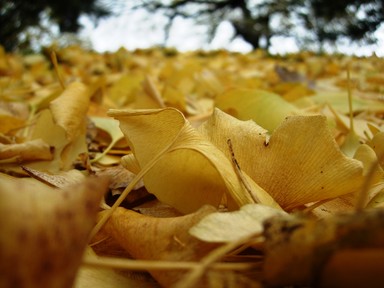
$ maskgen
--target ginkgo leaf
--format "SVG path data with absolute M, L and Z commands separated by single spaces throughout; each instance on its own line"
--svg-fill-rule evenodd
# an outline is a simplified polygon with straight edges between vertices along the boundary
M 124 138 L 124 136 L 119 127 L 119 122 L 114 119 L 110 118 L 100 117 L 94 117 L 96 116 L 90 118 L 95 123 L 96 127 L 105 131 L 111 136 L 111 141 L 108 146 L 108 147 L 104 149 L 103 153 L 99 154 L 96 158 L 91 161 L 96 162 L 98 161 L 108 153 L 114 146 L 118 141 Z
M 133 74 L 135 75 L 129 74 L 131 75 L 122 75 L 111 87 L 108 91 L 108 98 L 112 100 L 118 108 L 119 107 L 126 105 L 135 101 L 137 91 L 140 89 L 141 83 L 144 79 L 143 75 Z
M 349 131 L 349 132 L 346 136 L 343 143 L 340 147 L 340 149 L 345 155 L 349 157 L 353 157 L 354 154 L 361 144 L 360 139 L 354 131 Z
M 355 191 L 360 187 L 363 179 L 361 162 L 347 157 L 341 153 L 328 128 L 326 117 L 320 115 L 306 116 L 295 116 L 287 117 L 283 123 L 276 129 L 269 139 L 261 127 L 250 121 L 240 121 L 216 109 L 211 119 L 199 127 L 199 131 L 226 155 L 230 158 L 230 153 L 227 148 L 227 138 L 231 139 L 236 158 L 242 170 L 275 199 L 283 208 L 290 209 L 311 202 L 332 198 Z
M 377 132 L 369 143 L 367 143 L 375 152 L 378 158 L 379 158 L 379 162 L 382 168 L 384 169 L 384 132 Z
M 358 119 L 354 118 L 353 121 L 353 127 L 355 136 L 359 138 L 364 139 L 368 136 L 367 135 L 371 136 L 372 134 L 369 127 L 370 122 L 366 120 L 362 119 Z M 336 121 L 337 126 L 338 124 L 338 129 L 342 131 L 342 132 L 346 131 L 350 131 L 352 127 L 351 128 L 350 122 L 350 118 L 337 111 L 331 106 L 329 105 L 328 107 L 333 115 Z
M 170 85 L 166 85 L 164 88 L 163 95 L 164 101 L 167 105 L 168 106 L 176 108 L 184 112 L 186 111 L 186 98 L 184 94 L 182 92 L 175 88 Z
M 28 117 L 28 113 L 29 113 L 27 104 L 23 103 L 15 102 L 6 102 L 0 101 L 0 133 L 6 134 L 9 132 L 13 134 L 24 125 Z
M 367 175 L 372 166 L 378 159 L 377 160 L 377 155 L 373 149 L 369 145 L 365 144 L 361 144 L 355 153 L 354 158 L 362 162 L 364 167 L 363 174 Z M 381 178 L 384 176 L 384 172 L 382 167 L 378 166 L 376 170 L 376 175 L 373 177 L 377 180 L 373 182 L 376 182 Z
M 302 99 L 298 101 L 303 101 L 308 100 L 313 103 L 318 104 L 328 104 L 332 106 L 335 110 L 345 114 L 349 113 L 349 108 L 347 99 L 347 92 L 319 92 L 314 95 L 307 98 L 308 99 Z M 366 111 L 384 111 L 384 105 L 382 102 L 354 97 L 352 98 L 353 112 Z
M 89 107 L 90 99 L 90 92 L 88 88 L 83 84 L 79 82 L 73 82 L 64 90 L 62 94 L 50 103 L 50 109 L 52 113 L 55 123 L 63 128 L 66 132 L 68 140 L 72 141 L 81 134 L 85 134 L 85 116 Z
M 210 243 L 206 243 L 195 238 L 188 233 L 189 228 L 206 216 L 215 211 L 214 207 L 208 206 L 204 206 L 194 213 L 178 217 L 158 218 L 140 214 L 136 212 L 119 207 L 112 215 L 104 227 L 105 231 L 117 241 L 131 255 L 136 259 L 172 261 L 195 261 L 200 259 L 211 250 L 217 247 L 217 244 Z M 154 278 L 164 287 L 169 287 L 182 277 L 185 272 L 175 271 L 154 271 L 149 271 Z
M 39 182 L 34 179 L 18 179 L 0 174 L 0 217 L 1 221 L 0 230 L 0 252 L 2 261 L 0 261 L 0 287 L 71 287 L 75 278 L 77 270 L 80 265 L 83 251 L 88 241 L 90 231 L 94 224 L 100 201 L 108 186 L 108 178 L 90 178 L 64 190 L 53 188 Z
M 52 160 L 53 156 L 50 146 L 45 142 L 41 139 L 37 139 L 35 140 L 27 141 L 23 143 L 7 144 L 0 144 L 0 163 L 18 163 L 27 161 L 42 160 Z
M 143 178 L 147 190 L 155 195 L 159 200 L 172 206 L 185 214 L 196 210 L 204 204 L 210 204 L 216 207 L 222 202 L 224 194 L 235 201 L 233 208 L 255 202 L 254 198 L 245 187 L 236 174 L 233 165 L 227 157 L 193 128 L 178 110 L 171 108 L 166 109 L 126 111 L 112 110 L 108 114 L 119 120 L 122 131 L 126 137 L 136 159 L 142 169 L 149 169 Z M 274 200 L 250 179 L 248 179 L 256 198 L 260 199 L 264 204 L 278 207 Z
M 237 88 L 235 89 L 231 89 L 217 97 L 215 102 L 217 108 L 241 120 L 254 120 L 259 125 L 271 132 L 283 121 L 285 117 L 292 115 L 297 115 L 304 114 L 299 109 L 276 94 L 266 91 Z
M 253 235 L 258 233 L 262 234 L 263 230 L 263 222 L 270 217 L 278 215 L 285 215 L 286 213 L 280 210 L 258 204 L 249 204 L 242 206 L 240 210 L 231 212 L 216 212 L 208 215 L 190 229 L 188 233 L 201 240 L 208 242 L 229 242 L 238 240 L 244 237 Z
M 75 158 L 63 154 L 64 149 L 71 143 L 67 138 L 65 130 L 54 122 L 51 111 L 46 108 L 37 115 L 36 123 L 32 131 L 31 139 L 41 139 L 49 145 L 54 148 L 54 158 L 50 161 L 46 161 L 32 162 L 25 165 L 38 170 L 43 170 L 52 172 L 56 172 L 62 169 L 67 170 L 64 168 L 70 167 L 74 159 Z M 84 150 L 80 148 L 77 154 Z

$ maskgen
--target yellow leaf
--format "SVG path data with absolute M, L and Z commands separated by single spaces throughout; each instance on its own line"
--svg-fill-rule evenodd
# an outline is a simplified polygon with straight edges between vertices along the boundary
M 128 75 L 124 75 L 111 86 L 107 93 L 109 99 L 110 99 L 115 103 L 117 107 L 121 107 L 125 105 L 129 104 L 135 101 L 137 92 L 141 89 L 141 83 L 145 78 L 141 75 L 135 75 L 132 74 Z
M 18 144 L 7 144 L 5 145 L 0 143 L 0 163 L 18 163 L 27 161 L 44 160 L 52 160 L 53 156 L 50 146 L 41 139 L 33 140 Z
M 68 140 L 72 141 L 81 134 L 85 134 L 85 116 L 89 107 L 90 99 L 90 93 L 88 88 L 83 84 L 79 82 L 73 82 L 67 87 L 61 95 L 50 103 L 50 109 L 52 113 L 55 123 L 62 127 L 66 132 Z
M 50 146 L 55 148 L 53 150 L 54 156 L 52 161 L 46 161 L 32 162 L 24 165 L 34 169 L 48 171 L 55 173 L 61 170 L 68 170 L 72 168 L 74 162 L 80 153 L 81 154 L 87 152 L 85 136 L 86 138 L 85 131 L 82 133 L 79 132 L 86 127 L 81 127 L 78 132 L 79 134 L 71 140 L 68 139 L 68 136 L 64 128 L 59 125 L 54 121 L 52 113 L 49 109 L 45 109 L 36 115 L 35 125 L 32 128 L 30 139 L 34 140 L 37 139 L 41 139 Z M 85 126 L 85 122 L 81 125 Z
M 303 98 L 298 101 L 305 101 L 306 99 L 315 104 L 328 104 L 332 106 L 335 110 L 345 114 L 349 113 L 349 105 L 347 99 L 347 92 L 319 92 L 314 95 L 307 98 Z M 366 99 L 359 98 L 354 96 L 352 99 L 353 112 L 370 111 L 377 112 L 384 111 L 384 106 L 383 102 Z
M 185 214 L 196 210 L 205 204 L 210 204 L 216 207 L 220 204 L 225 193 L 230 199 L 232 209 L 255 201 L 253 197 L 246 189 L 235 172 L 232 164 L 229 159 L 212 144 L 194 129 L 178 110 L 171 108 L 164 109 L 131 111 L 110 110 L 109 115 L 119 120 L 122 131 L 126 137 L 136 159 L 142 170 L 149 169 L 143 178 L 147 190 L 155 195 L 159 200 L 172 206 Z M 250 179 L 248 179 L 254 193 L 264 195 L 258 199 L 266 199 L 267 204 L 278 206 L 267 194 Z
M 185 96 L 182 92 L 177 89 L 176 89 L 170 85 L 166 85 L 164 89 L 163 94 L 164 101 L 167 105 L 178 109 L 184 112 L 186 111 L 186 101 Z
M 130 255 L 137 259 L 152 260 L 175 261 L 195 261 L 200 259 L 211 250 L 217 247 L 215 244 L 203 242 L 195 238 L 188 233 L 189 228 L 195 224 L 205 216 L 215 211 L 214 207 L 208 206 L 204 206 L 193 214 L 177 217 L 158 218 L 140 214 L 136 212 L 119 207 L 111 216 L 104 228 L 108 235 L 112 236 Z M 150 270 L 151 275 L 164 287 L 169 287 L 180 279 L 186 273 L 178 271 L 168 271 Z
M 92 162 L 96 162 L 98 161 L 106 155 L 114 146 L 118 141 L 124 138 L 124 136 L 121 131 L 119 127 L 118 121 L 114 119 L 102 117 L 95 117 L 95 116 L 90 119 L 95 123 L 96 127 L 97 127 L 107 132 L 111 137 L 111 141 L 108 146 L 108 147 L 104 149 L 103 153 L 99 154 L 96 158 L 92 160 Z
M 287 117 L 283 123 L 276 129 L 269 139 L 263 129 L 251 121 L 240 121 L 216 109 L 211 119 L 202 125 L 198 130 L 226 155 L 230 158 L 230 153 L 227 148 L 227 138 L 231 139 L 236 158 L 242 170 L 277 201 L 283 208 L 290 209 L 311 202 L 335 197 L 358 190 L 363 180 L 361 162 L 347 157 L 340 151 L 328 128 L 326 117 L 321 115 L 305 116 L 295 116 Z
M 368 144 L 375 152 L 378 158 L 379 158 L 379 162 L 382 168 L 384 169 L 384 132 L 377 132 L 372 139 Z
M 283 121 L 286 116 L 304 114 L 300 110 L 276 94 L 261 90 L 251 90 L 238 88 L 236 89 L 231 89 L 220 95 L 216 99 L 216 106 L 221 110 L 241 120 L 254 120 L 259 125 L 271 132 Z
M 280 210 L 258 204 L 248 204 L 243 206 L 240 210 L 231 212 L 216 212 L 208 215 L 190 229 L 189 233 L 201 240 L 208 242 L 214 242 L 218 243 L 235 241 L 258 233 L 262 234 L 263 230 L 263 222 L 270 217 L 278 215 L 285 215 L 286 213 Z

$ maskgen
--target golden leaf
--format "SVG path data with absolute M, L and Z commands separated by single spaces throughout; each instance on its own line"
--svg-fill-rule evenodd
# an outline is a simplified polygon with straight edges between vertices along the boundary
M 37 139 L 22 143 L 10 144 L 0 144 L 0 163 L 18 163 L 27 161 L 42 160 L 52 160 L 53 156 L 50 146 L 41 139 Z
M 254 90 L 239 88 L 231 89 L 224 93 L 219 95 L 216 99 L 216 107 L 225 112 L 241 120 L 254 120 L 259 125 L 271 132 L 283 121 L 285 117 L 292 115 L 299 115 L 304 113 L 290 103 L 285 100 L 278 95 L 267 91 L 259 90 Z
M 208 215 L 195 225 L 189 230 L 190 234 L 203 241 L 210 242 L 214 242 L 218 243 L 235 241 L 258 233 L 262 234 L 263 230 L 263 222 L 270 217 L 278 215 L 285 215 L 286 213 L 280 210 L 258 204 L 249 204 L 242 206 L 240 210 L 231 212 L 216 212 Z
M 227 138 L 231 139 L 236 158 L 242 170 L 267 192 L 285 209 L 290 209 L 311 202 L 337 197 L 358 190 L 363 180 L 362 167 L 361 162 L 347 157 L 341 153 L 328 128 L 326 118 L 320 115 L 308 116 L 295 116 L 287 117 L 283 123 L 276 129 L 269 139 L 263 129 L 251 121 L 240 121 L 216 109 L 212 117 L 199 128 L 200 132 L 225 154 L 230 158 L 230 153 L 227 148 Z
M 225 193 L 235 201 L 233 208 L 256 202 L 246 189 L 236 174 L 232 162 L 211 143 L 200 134 L 188 123 L 180 112 L 172 108 L 164 109 L 132 111 L 123 111 L 113 110 L 108 113 L 120 121 L 120 126 L 128 142 L 141 169 L 149 169 L 143 178 L 147 190 L 155 195 L 159 200 L 172 206 L 185 214 L 196 210 L 205 204 L 210 204 L 216 207 L 220 204 Z M 250 179 L 248 179 L 253 191 L 264 204 L 278 207 L 271 197 L 267 194 Z
M 50 109 L 52 113 L 55 123 L 63 128 L 66 132 L 68 140 L 72 141 L 81 134 L 85 134 L 85 116 L 87 112 L 89 106 L 90 100 L 90 93 L 88 88 L 83 84 L 79 82 L 73 82 L 67 87 L 61 95 L 50 103 Z
M 188 230 L 201 219 L 216 210 L 212 207 L 208 206 L 204 206 L 199 210 L 192 214 L 178 217 L 162 218 L 158 218 L 140 214 L 123 208 L 117 208 L 104 227 L 105 231 L 110 235 L 136 259 L 172 261 L 193 261 L 198 260 L 218 245 L 202 242 L 189 234 Z M 163 271 L 154 270 L 149 272 L 163 287 L 168 287 L 182 277 L 185 273 L 177 271 L 171 271 L 167 272 Z

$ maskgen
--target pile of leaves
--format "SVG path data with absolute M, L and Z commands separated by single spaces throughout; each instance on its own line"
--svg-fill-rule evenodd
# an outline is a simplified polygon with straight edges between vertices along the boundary
M 61 49 L 49 48 L 41 54 L 25 55 L 7 54 L 0 49 L 0 257 L 0 287 L 210 287 L 283 287 L 287 286 L 354 287 L 381 287 L 384 259 L 384 173 L 384 60 L 377 57 L 361 58 L 339 55 L 314 55 L 306 52 L 276 58 L 259 51 L 239 55 L 225 51 L 179 53 L 173 50 L 153 49 L 100 54 L 75 47 Z

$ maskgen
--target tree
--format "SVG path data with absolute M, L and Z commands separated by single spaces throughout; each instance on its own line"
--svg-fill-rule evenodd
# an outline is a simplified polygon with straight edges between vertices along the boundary
M 215 36 L 217 26 L 224 20 L 231 22 L 236 35 L 241 37 L 255 48 L 268 48 L 272 36 L 293 36 L 300 40 L 306 38 L 316 42 L 320 48 L 326 43 L 335 43 L 342 38 L 347 38 L 353 41 L 367 40 L 374 41 L 373 34 L 384 21 L 384 1 L 380 0 L 284 0 L 277 1 L 273 0 L 256 1 L 251 0 L 142 0 L 136 8 L 144 8 L 152 13 L 161 10 L 169 19 L 168 30 L 176 17 L 191 18 L 208 25 L 211 39 Z M 298 25 L 302 28 L 306 29 L 306 33 L 296 31 Z
M 384 21 L 384 1 L 370 0 L 311 0 L 308 8 L 308 12 L 301 16 L 307 29 L 313 32 L 315 39 L 321 48 L 326 42 L 335 43 L 338 39 L 347 38 L 353 41 L 364 41 L 371 42 L 375 41 L 373 34 Z
M 78 20 L 81 14 L 87 14 L 95 17 L 95 19 L 109 15 L 110 11 L 105 7 L 101 5 L 95 0 L 55 0 L 36 0 L 32 1 L 18 0 L 0 0 L 0 44 L 4 46 L 6 50 L 11 51 L 18 47 L 20 43 L 20 36 L 28 27 L 39 27 L 42 13 L 46 13 L 50 19 L 59 26 L 60 32 L 77 32 L 80 27 Z
M 235 33 L 234 37 L 239 36 L 256 48 L 262 47 L 261 41 L 264 40 L 264 48 L 268 48 L 270 37 L 276 32 L 272 30 L 270 23 L 272 16 L 279 14 L 285 15 L 291 12 L 291 6 L 297 5 L 301 0 L 266 1 L 259 3 L 255 1 L 245 0 L 179 0 L 173 1 L 151 0 L 142 0 L 140 4 L 135 8 L 144 8 L 152 13 L 160 10 L 168 16 L 169 20 L 168 30 L 176 17 L 191 18 L 203 23 L 208 24 L 211 39 L 215 36 L 216 29 L 223 20 L 229 21 L 233 26 Z

